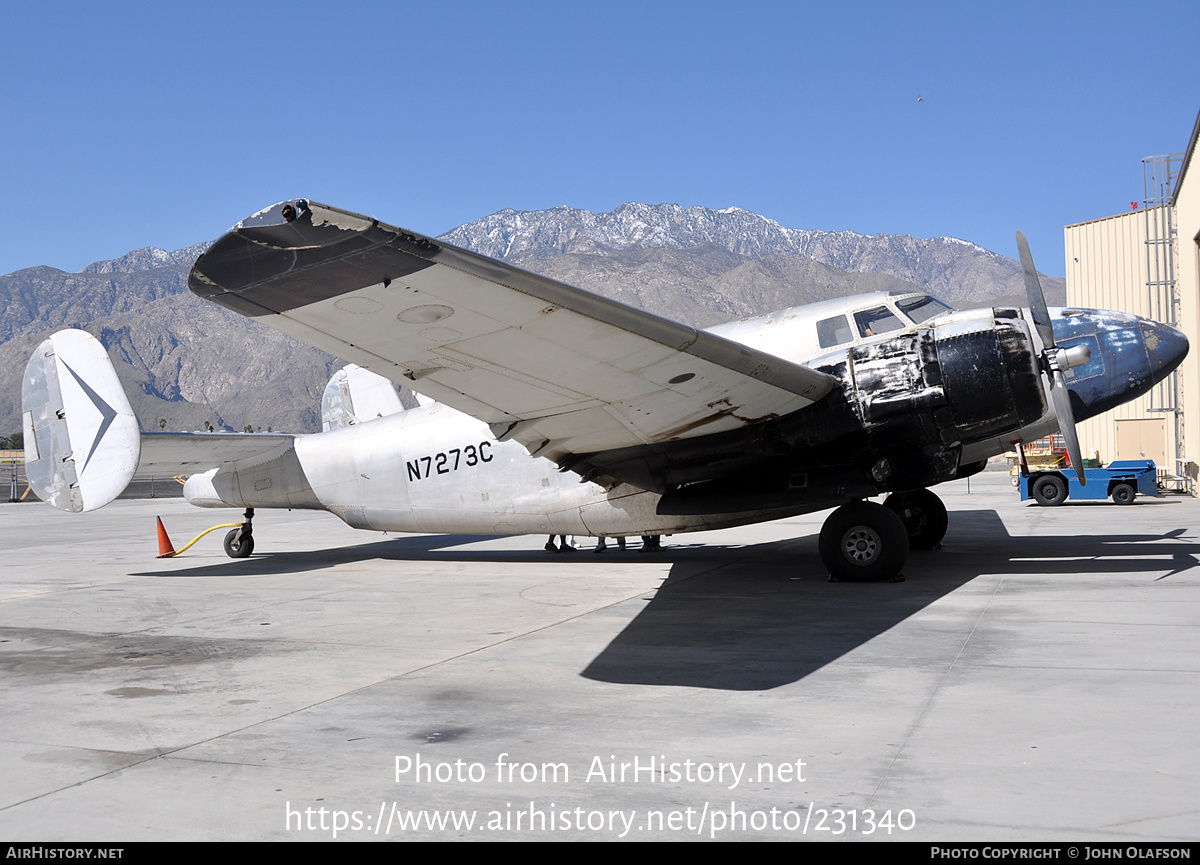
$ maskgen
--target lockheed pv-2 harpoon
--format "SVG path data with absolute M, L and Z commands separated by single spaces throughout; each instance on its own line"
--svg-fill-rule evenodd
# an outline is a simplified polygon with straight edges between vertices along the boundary
M 946 509 L 928 487 L 979 472 L 990 456 L 1061 429 L 1075 465 L 1082 465 L 1073 423 L 1139 396 L 1171 372 L 1189 350 L 1185 336 L 1166 325 L 1119 312 L 1047 308 L 1024 238 L 1018 235 L 1030 306 L 956 311 L 921 292 L 859 295 L 699 330 L 367 217 L 299 198 L 275 205 L 238 224 L 197 260 L 188 280 L 192 292 L 352 362 L 331 379 L 323 400 L 324 432 L 309 435 L 142 433 L 101 345 L 81 331 L 61 331 L 42 343 L 28 364 L 23 393 L 28 476 L 37 494 L 60 510 L 87 511 L 111 502 L 135 475 L 188 473 L 184 496 L 198 506 L 247 508 L 245 522 L 225 539 L 231 557 L 251 553 L 253 508 L 326 509 L 358 529 L 425 533 L 652 535 L 715 529 L 833 508 L 819 535 L 821 561 L 838 578 L 883 579 L 898 574 L 911 548 L 934 548 L 947 530 Z M 402 409 L 397 383 L 424 395 L 421 407 Z

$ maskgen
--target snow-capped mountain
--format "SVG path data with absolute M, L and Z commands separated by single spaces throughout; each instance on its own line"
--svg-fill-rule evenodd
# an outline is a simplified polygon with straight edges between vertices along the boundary
M 953 303 L 982 296 L 1000 296 L 1023 293 L 1020 263 L 965 241 L 948 237 L 922 239 L 904 235 L 864 235 L 849 231 L 824 231 L 783 227 L 775 221 L 742 208 L 713 209 L 666 204 L 627 203 L 606 214 L 562 206 L 542 211 L 503 210 L 455 229 L 440 237 L 447 242 L 496 258 L 529 262 L 567 254 L 599 254 L 650 248 L 683 250 L 703 246 L 715 246 L 752 260 L 777 255 L 806 258 L 850 272 L 884 274 L 917 284 Z M 1049 280 L 1047 293 L 1054 296 L 1061 280 Z
M 451 231 L 440 239 L 697 327 L 822 299 L 870 291 L 925 289 L 960 307 L 1018 303 L 1025 296 L 1019 263 L 963 241 L 792 229 L 747 210 L 630 203 L 603 214 L 567 207 L 531 212 L 504 210 Z M 207 420 L 236 430 L 248 425 L 300 431 L 318 427 L 317 408 L 326 379 L 341 362 L 264 326 L 204 301 L 187 291 L 187 271 L 208 242 L 170 252 L 148 246 L 70 274 L 44 265 L 0 276 L 0 435 L 19 430 L 21 376 L 30 353 L 47 333 L 64 326 L 82 327 L 97 335 L 108 349 L 144 425 L 164 419 L 168 429 L 196 429 Z M 1043 280 L 1051 305 L 1065 302 L 1064 280 Z

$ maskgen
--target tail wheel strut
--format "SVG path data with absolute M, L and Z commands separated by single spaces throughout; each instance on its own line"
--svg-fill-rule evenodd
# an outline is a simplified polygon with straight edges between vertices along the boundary
M 253 508 L 247 508 L 244 514 L 245 520 L 240 527 L 233 529 L 227 533 L 224 539 L 224 548 L 227 555 L 232 558 L 246 558 L 252 554 L 254 547 L 254 541 L 252 531 L 252 521 L 254 514 Z

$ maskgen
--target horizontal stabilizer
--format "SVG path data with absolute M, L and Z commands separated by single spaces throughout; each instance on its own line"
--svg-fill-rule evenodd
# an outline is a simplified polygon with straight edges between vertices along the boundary
M 201 473 L 223 465 L 244 462 L 260 463 L 277 457 L 293 447 L 296 435 L 282 433 L 177 432 L 173 433 L 141 433 L 141 455 L 136 476 L 142 478 Z
M 27 364 L 22 391 L 27 477 L 36 495 L 61 511 L 80 512 L 98 509 L 116 498 L 126 487 L 138 465 L 140 453 L 140 435 L 137 420 L 102 344 L 82 330 L 63 330 L 41 343 Z

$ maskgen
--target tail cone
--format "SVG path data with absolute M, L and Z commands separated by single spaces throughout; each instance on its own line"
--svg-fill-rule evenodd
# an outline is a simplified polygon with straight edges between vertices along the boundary
M 159 550 L 158 558 L 163 558 L 175 556 L 175 551 L 162 522 L 160 518 L 156 518 L 157 522 L 157 527 Z

